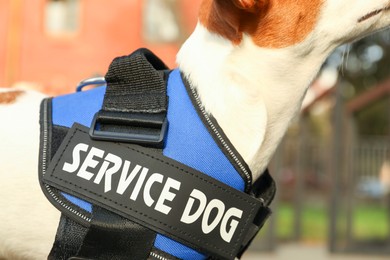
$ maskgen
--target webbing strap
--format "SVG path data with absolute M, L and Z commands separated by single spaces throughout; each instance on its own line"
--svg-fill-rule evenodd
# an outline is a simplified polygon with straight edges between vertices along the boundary
M 150 133 L 154 134 L 160 130 L 159 124 L 165 120 L 167 111 L 167 104 L 166 83 L 163 77 L 157 70 L 167 70 L 166 65 L 147 49 L 141 49 L 128 56 L 117 57 L 113 60 L 105 77 L 107 83 L 107 87 L 102 107 L 97 116 L 104 118 L 106 123 L 101 125 L 101 130 L 113 132 L 131 131 L 137 133 Z M 78 253 L 77 257 L 96 259 L 146 259 L 150 254 L 155 239 L 156 233 L 116 214 L 94 205 L 91 224 Z
M 138 113 L 158 114 L 167 112 L 167 105 L 166 84 L 163 78 L 157 70 L 166 70 L 167 68 L 162 61 L 155 56 L 147 49 L 141 49 L 128 56 L 118 57 L 113 60 L 105 77 L 107 84 L 107 88 L 104 99 L 102 109 L 104 111 Z
M 103 260 L 120 259 L 147 259 L 152 249 L 156 234 L 152 231 L 124 218 L 98 206 L 94 206 L 93 209 L 91 225 L 88 230 L 77 255 L 76 259 L 99 259 Z
M 62 214 L 53 247 L 48 258 L 49 260 L 92 259 L 110 260 L 113 259 L 147 259 L 152 249 L 156 234 L 152 231 L 102 208 L 94 205 L 93 210 L 91 223 L 89 229 L 81 225 Z
M 276 191 L 276 186 L 275 182 L 271 176 L 268 169 L 266 169 L 264 173 L 260 175 L 260 176 L 253 184 L 251 189 L 251 193 L 257 198 L 262 198 L 264 201 L 264 205 L 269 206 L 274 198 Z
M 98 140 L 126 142 L 144 145 L 144 146 L 162 148 L 167 127 L 167 119 L 166 121 L 168 99 L 167 94 L 164 73 L 167 69 L 163 62 L 146 49 L 141 49 L 128 56 L 117 57 L 113 60 L 105 77 L 107 84 L 107 89 L 104 98 L 102 108 L 95 116 L 91 128 L 90 135 L 93 139 Z
M 167 105 L 166 84 L 163 73 L 157 71 L 167 70 L 166 65 L 147 49 L 141 49 L 128 56 L 119 57 L 113 60 L 105 77 L 107 84 L 106 92 L 101 110 L 97 113 L 92 127 L 95 128 L 95 124 L 99 124 L 99 130 L 110 137 L 111 133 L 130 132 L 137 137 L 164 136 L 159 133 L 166 119 Z M 49 257 L 51 259 L 147 259 L 152 249 L 156 235 L 155 232 L 107 210 L 94 205 L 89 228 L 81 228 L 71 220 L 62 215 L 61 220 L 63 224 L 59 226 L 54 245 Z M 77 241 L 68 238 L 77 236 Z M 143 145 L 148 146 L 148 139 Z M 156 148 L 155 144 L 151 143 L 152 148 Z
M 64 214 L 61 214 L 61 216 L 56 235 L 54 244 L 48 257 L 48 260 L 66 260 L 71 257 L 76 255 L 84 238 L 86 234 L 88 229 L 75 221 L 74 221 L 69 218 Z

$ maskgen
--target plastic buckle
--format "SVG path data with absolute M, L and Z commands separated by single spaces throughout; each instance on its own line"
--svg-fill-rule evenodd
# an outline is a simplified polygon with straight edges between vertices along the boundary
M 166 135 L 168 127 L 168 121 L 166 116 L 158 115 L 121 112 L 107 112 L 101 110 L 95 114 L 91 126 L 89 133 L 90 137 L 94 140 L 120 142 L 130 143 L 159 148 L 163 148 L 164 144 L 164 139 Z M 125 132 L 99 130 L 101 125 L 122 126 L 128 126 L 138 128 L 138 130 L 136 131 L 129 129 Z M 139 129 L 154 130 L 152 131 L 139 131 Z

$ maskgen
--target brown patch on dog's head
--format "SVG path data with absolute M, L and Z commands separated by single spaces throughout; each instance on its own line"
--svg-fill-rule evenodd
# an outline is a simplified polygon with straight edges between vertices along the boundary
M 318 20 L 321 8 L 323 4 L 324 0 L 204 0 L 201 6 L 199 17 L 201 23 L 209 30 L 218 34 L 230 40 L 235 44 L 240 44 L 244 33 L 249 35 L 258 46 L 270 48 L 281 48 L 296 44 L 304 40 L 309 33 L 312 32 Z
M 13 91 L 4 92 L 0 92 L 0 104 L 11 104 L 15 102 L 19 96 L 23 95 L 26 92 L 19 90 L 11 90 Z

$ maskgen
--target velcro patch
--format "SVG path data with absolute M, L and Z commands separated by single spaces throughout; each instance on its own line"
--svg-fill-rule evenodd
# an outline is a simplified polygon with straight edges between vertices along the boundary
M 252 228 L 255 217 L 263 208 L 262 202 L 255 198 L 232 188 L 200 172 L 150 150 L 139 146 L 112 142 L 96 141 L 89 138 L 88 128 L 74 123 L 51 162 L 47 171 L 43 178 L 44 182 L 66 192 L 112 211 L 135 222 L 174 239 L 195 249 L 221 258 L 232 259 L 237 255 L 244 240 Z

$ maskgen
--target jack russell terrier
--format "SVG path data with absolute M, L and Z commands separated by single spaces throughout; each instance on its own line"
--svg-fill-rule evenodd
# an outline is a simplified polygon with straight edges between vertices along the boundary
M 200 6 L 199 21 L 194 32 L 183 45 L 177 56 L 178 67 L 180 71 L 196 91 L 205 113 L 213 116 L 229 140 L 250 168 L 253 181 L 257 180 L 265 170 L 274 152 L 291 121 L 299 111 L 306 92 L 327 56 L 339 45 L 356 40 L 383 29 L 390 25 L 390 0 L 384 0 L 284 0 L 204 0 Z M 53 243 L 60 213 L 50 204 L 42 193 L 36 173 L 38 166 L 39 126 L 39 107 L 44 95 L 32 91 L 12 90 L 1 90 L 0 95 L 0 117 L 3 123 L 0 132 L 2 142 L 0 157 L 0 259 L 42 259 L 47 257 Z

